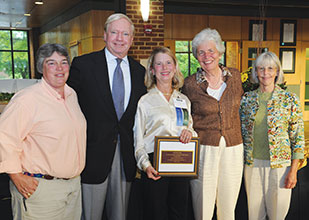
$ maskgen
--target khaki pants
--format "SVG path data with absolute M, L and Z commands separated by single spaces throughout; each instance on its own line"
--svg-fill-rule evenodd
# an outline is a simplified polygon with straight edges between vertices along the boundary
M 276 168 L 274 169 L 270 168 L 270 160 L 260 160 L 254 159 L 254 166 L 250 167 L 246 165 L 244 173 L 245 177 L 245 182 L 248 204 L 249 220 L 265 220 L 267 215 L 269 220 L 284 220 L 288 212 L 290 203 L 291 195 L 291 189 L 284 188 L 284 181 L 290 167 Z
M 212 220 L 214 209 L 215 203 L 217 207 L 217 220 L 234 220 L 235 216 L 234 212 L 241 184 L 243 171 L 243 144 L 227 147 L 226 146 L 225 138 L 221 137 L 219 146 L 215 146 L 201 145 L 200 148 L 199 175 L 198 179 L 191 180 L 191 186 L 193 207 L 195 218 L 195 220 Z
M 10 189 L 12 197 L 12 205 L 13 219 L 16 220 L 80 220 L 81 216 L 81 195 L 80 176 L 67 180 L 57 179 L 51 180 L 47 180 L 40 178 L 35 178 L 40 182 L 35 192 L 31 196 L 30 198 L 26 199 L 20 194 L 14 184 L 10 180 Z

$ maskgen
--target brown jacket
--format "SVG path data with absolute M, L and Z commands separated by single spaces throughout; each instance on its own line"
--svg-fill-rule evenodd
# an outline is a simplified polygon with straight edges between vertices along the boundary
M 224 136 L 227 146 L 234 146 L 242 143 L 241 129 L 239 113 L 240 102 L 243 92 L 240 73 L 237 69 L 221 67 L 224 75 L 224 80 L 227 86 L 221 97 L 220 101 L 219 101 L 207 94 L 206 90 L 208 86 L 208 82 L 204 78 L 201 70 L 194 74 L 186 78 L 182 91 L 190 99 L 192 112 L 194 130 L 197 132 L 200 139 L 200 143 L 203 145 L 219 146 L 220 136 Z

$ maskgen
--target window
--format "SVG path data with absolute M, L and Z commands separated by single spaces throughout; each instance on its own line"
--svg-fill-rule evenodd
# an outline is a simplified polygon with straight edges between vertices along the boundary
M 193 55 L 192 50 L 191 41 L 175 41 L 175 47 L 176 57 L 178 60 L 180 70 L 184 76 L 185 77 L 186 77 L 196 72 L 197 68 L 199 67 L 199 63 L 198 62 Z
M 178 60 L 179 66 L 181 71 L 185 78 L 190 75 L 195 73 L 196 72 L 198 67 L 200 67 L 200 66 L 197 60 L 193 55 L 192 50 L 192 41 L 175 41 L 175 47 L 176 57 Z M 225 65 L 225 55 L 223 54 L 220 61 L 218 61 L 224 65 Z
M 0 79 L 25 79 L 30 78 L 29 45 L 28 35 L 28 31 L 20 30 L 0 30 Z

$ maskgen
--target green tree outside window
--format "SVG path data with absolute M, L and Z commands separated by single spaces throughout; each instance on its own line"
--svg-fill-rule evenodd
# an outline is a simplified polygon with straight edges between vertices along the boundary
M 28 31 L 12 30 L 0 30 L 0 79 L 25 79 L 30 78 L 29 52 L 28 37 Z
M 193 55 L 192 50 L 192 41 L 175 41 L 175 47 L 176 57 L 178 60 L 179 66 L 181 71 L 185 78 L 188 76 L 193 74 L 196 73 L 198 67 L 200 67 L 200 66 L 197 60 Z M 223 53 L 221 60 L 220 61 L 221 64 L 225 65 L 225 57 Z

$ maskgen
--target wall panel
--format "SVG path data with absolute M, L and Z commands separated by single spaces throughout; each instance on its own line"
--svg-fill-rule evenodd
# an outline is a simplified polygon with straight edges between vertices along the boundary
M 59 43 L 65 45 L 69 50 L 69 46 L 76 43 L 80 44 L 80 54 L 79 55 L 92 52 L 92 51 L 99 50 L 103 48 L 105 44 L 103 39 L 104 29 L 104 25 L 107 17 L 113 13 L 113 11 L 109 11 L 93 10 L 94 11 L 89 11 L 66 22 L 49 31 L 44 33 L 40 35 L 40 45 L 47 43 Z
M 105 42 L 103 38 L 104 37 L 94 37 L 92 38 L 93 44 L 93 50 L 95 51 L 102 50 L 105 46 Z
M 172 39 L 172 18 L 173 18 L 172 14 L 165 14 L 164 17 L 164 39 Z
M 99 37 L 103 37 L 104 31 L 104 26 L 105 22 L 107 19 L 113 12 L 109 11 L 102 11 L 94 10 L 96 11 L 91 11 L 91 18 L 92 32 L 92 36 Z
M 81 27 L 80 22 L 81 24 L 80 17 L 76 17 L 68 22 L 68 30 L 65 34 L 69 36 L 65 39 L 69 42 L 75 41 L 79 41 L 81 38 Z
M 93 44 L 92 38 L 84 38 L 86 39 L 81 39 L 81 54 L 86 54 L 92 52 Z
M 301 31 L 301 35 L 300 40 L 305 41 L 309 41 L 309 19 L 302 19 L 302 22 L 300 27 Z
M 92 25 L 91 20 L 92 22 L 92 16 L 91 11 L 88 11 L 80 16 L 80 27 L 81 35 L 81 39 L 85 39 L 91 37 L 92 35 Z
M 192 40 L 195 35 L 203 29 L 207 27 L 208 27 L 208 16 L 206 15 L 177 14 L 173 14 L 172 17 L 172 38 L 175 39 Z
M 209 27 L 215 29 L 219 32 L 221 36 L 224 41 L 231 40 L 237 40 L 241 39 L 241 17 L 237 16 L 209 16 Z

